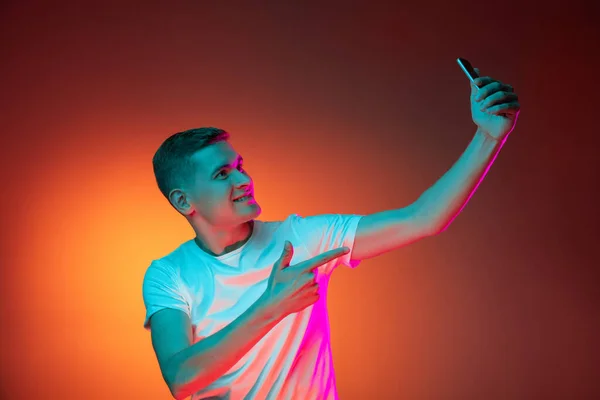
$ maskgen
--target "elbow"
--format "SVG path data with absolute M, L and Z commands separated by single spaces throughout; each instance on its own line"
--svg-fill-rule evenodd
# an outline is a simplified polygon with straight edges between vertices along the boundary
M 189 395 L 185 393 L 181 392 L 177 392 L 173 390 L 172 389 L 171 393 L 174 399 L 178 400 L 182 400 L 186 399 Z
M 435 236 L 447 230 L 451 224 L 455 217 L 455 216 L 450 217 L 447 215 L 432 215 L 428 213 L 423 212 L 420 216 L 422 231 L 421 233 L 426 237 L 431 236 Z
M 182 385 L 179 385 L 172 382 L 168 382 L 167 384 L 170 392 L 173 398 L 177 400 L 181 400 L 185 399 L 192 394 L 189 390 Z
M 444 231 L 450 223 L 444 220 L 443 215 L 432 209 L 424 199 L 421 198 L 409 206 L 411 212 L 410 216 L 415 234 L 418 239 L 434 236 Z
M 184 399 L 186 398 L 186 393 L 184 393 L 181 387 L 181 386 L 176 384 L 173 379 L 167 379 L 165 376 L 165 380 L 167 384 L 169 390 L 172 397 L 177 400 Z
M 170 392 L 174 399 L 179 400 L 183 400 L 185 399 L 207 386 L 205 385 L 199 386 L 197 382 L 190 382 L 192 383 L 180 384 L 169 384 L 169 388 Z
M 169 387 L 172 397 L 177 400 L 182 400 L 186 398 L 188 396 L 185 396 L 182 392 L 181 394 L 177 392 L 174 388 Z
M 183 381 L 178 367 L 172 363 L 168 367 L 166 371 L 164 371 L 163 377 L 167 385 L 171 395 L 174 399 L 179 400 L 186 399 L 192 393 L 189 393 L 189 385 L 186 385 Z
M 442 223 L 434 223 L 430 224 L 426 231 L 426 236 L 435 236 L 440 234 L 447 230 L 451 223 L 451 221 L 442 221 Z
M 183 370 L 184 366 L 179 368 L 172 368 L 165 377 L 166 383 L 173 398 L 177 400 L 182 400 L 187 398 L 196 392 L 208 386 L 205 377 L 201 374 L 192 374 L 188 371 Z
M 174 379 L 169 380 L 171 381 L 167 381 L 168 388 L 173 398 L 177 400 L 183 400 L 187 398 L 195 392 L 188 381 L 188 383 L 178 382 Z
M 419 238 L 423 238 L 435 236 L 441 233 L 446 230 L 449 225 L 449 221 L 443 221 L 438 218 L 425 218 L 421 218 L 421 221 L 419 225 L 418 234 Z
M 457 217 L 459 213 L 454 213 L 454 214 L 438 219 L 437 223 L 435 223 L 432 230 L 433 234 L 431 235 L 436 235 L 445 232 L 450 226 L 456 218 Z

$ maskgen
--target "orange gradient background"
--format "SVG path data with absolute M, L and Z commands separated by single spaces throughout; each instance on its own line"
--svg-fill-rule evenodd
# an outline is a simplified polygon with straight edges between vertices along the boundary
M 402 6 L 266 5 L 139 4 L 101 3 L 94 5 L 5 2 L 0 8 L 2 168 L 1 367 L 1 399 L 169 399 L 143 322 L 142 277 L 148 265 L 194 235 L 192 230 L 159 193 L 152 174 L 151 157 L 165 138 L 176 131 L 202 126 L 218 126 L 231 132 L 233 145 L 244 157 L 266 220 L 284 219 L 288 214 L 351 213 L 365 214 L 408 205 L 441 176 L 461 154 L 475 131 L 469 112 L 469 84 L 454 59 L 465 56 L 484 73 L 514 85 L 523 105 L 519 123 L 477 194 L 445 233 L 362 263 L 357 269 L 339 268 L 332 279 L 329 298 L 333 348 L 340 399 L 581 399 L 599 396 L 598 194 L 597 93 L 589 86 L 597 80 L 597 7 L 574 1 L 567 10 L 468 2 Z

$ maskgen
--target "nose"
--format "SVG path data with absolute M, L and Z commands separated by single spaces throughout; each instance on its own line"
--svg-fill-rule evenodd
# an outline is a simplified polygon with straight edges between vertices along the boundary
M 240 171 L 236 170 L 234 178 L 234 183 L 236 187 L 244 187 L 249 186 L 252 182 L 252 180 L 250 176 Z

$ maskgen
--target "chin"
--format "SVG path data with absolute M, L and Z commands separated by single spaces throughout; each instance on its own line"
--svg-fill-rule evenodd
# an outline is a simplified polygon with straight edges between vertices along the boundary
M 252 210 L 249 214 L 249 220 L 257 218 L 261 213 L 263 211 L 258 203 L 256 203 L 251 207 L 252 209 Z
M 256 218 L 261 214 L 262 210 L 260 206 L 256 203 L 249 207 L 243 212 L 237 212 L 236 218 L 239 222 L 240 223 L 244 223 L 252 220 Z

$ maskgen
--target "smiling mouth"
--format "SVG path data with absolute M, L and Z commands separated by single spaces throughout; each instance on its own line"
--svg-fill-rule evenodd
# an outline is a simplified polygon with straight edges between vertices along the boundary
M 232 201 L 237 203 L 246 201 L 251 199 L 254 197 L 250 194 L 249 194 L 247 195 L 246 195 L 237 199 L 236 199 Z

